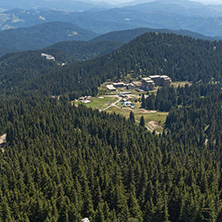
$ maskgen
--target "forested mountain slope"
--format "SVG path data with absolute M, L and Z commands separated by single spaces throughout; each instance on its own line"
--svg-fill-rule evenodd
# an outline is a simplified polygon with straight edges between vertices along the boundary
M 53 45 L 47 48 L 48 49 L 57 49 L 80 60 L 85 60 L 98 57 L 109 53 L 121 47 L 125 43 L 121 42 L 105 40 L 101 40 L 103 41 L 94 42 L 78 41 L 74 41 L 60 42 Z
M 16 94 L 17 90 L 21 92 L 20 86 L 26 81 L 30 81 L 36 78 L 49 72 L 50 71 L 58 69 L 64 62 L 68 64 L 78 60 L 72 57 L 67 55 L 56 49 L 52 49 L 50 50 L 43 50 L 29 51 L 17 53 L 10 53 L 6 54 L 0 58 L 0 86 L 2 94 L 6 93 L 10 93 L 12 90 Z M 46 60 L 46 58 L 41 56 L 41 53 L 47 53 L 52 55 L 55 57 L 55 61 Z
M 87 216 L 91 222 L 185 222 L 189 221 L 196 222 L 204 221 L 221 222 L 222 214 L 222 97 L 221 71 L 222 43 L 199 40 L 172 34 L 163 34 L 155 32 L 145 34 L 107 55 L 95 59 L 79 62 L 58 49 L 48 49 L 8 54 L 0 57 L 0 136 L 6 133 L 7 144 L 0 148 L 0 221 L 38 222 L 43 221 L 79 221 Z M 90 109 L 82 105 L 76 107 L 69 102 L 66 96 L 73 99 L 81 95 L 96 95 L 98 86 L 108 79 L 116 81 L 126 78 L 138 79 L 153 74 L 167 74 L 175 81 L 188 80 L 192 82 L 191 86 L 160 88 L 155 96 L 151 94 L 146 100 L 142 97 L 142 107 L 169 112 L 163 133 L 158 135 L 150 132 L 136 123 L 132 113 L 129 119 L 117 115 Z M 49 61 L 40 56 L 42 52 L 55 56 L 55 61 Z M 50 95 L 61 95 L 53 99 Z
M 141 127 L 136 126 L 132 120 L 127 120 L 117 115 L 111 115 L 104 112 L 94 111 L 83 106 L 75 107 L 55 99 L 48 100 L 33 97 L 32 99 L 21 100 L 13 99 L 8 101 L 5 99 L 0 101 L 0 133 L 7 133 L 7 145 L 4 153 L 0 152 L 0 221 L 79 221 L 86 216 L 93 222 L 141 221 L 150 222 L 176 221 L 180 222 L 189 220 L 194 222 L 201 221 L 213 221 L 220 222 L 222 214 L 221 195 L 222 190 L 221 151 L 221 146 L 207 146 L 194 144 L 195 138 L 193 133 L 188 137 L 185 144 L 182 140 L 172 140 L 171 135 L 155 136 L 146 131 Z
M 200 81 L 207 82 L 211 81 L 212 79 L 217 81 L 221 80 L 221 54 L 222 42 L 213 42 L 201 40 L 197 40 L 187 37 L 178 36 L 174 34 L 147 33 L 130 42 L 114 52 L 96 59 L 90 60 L 84 62 L 72 64 L 65 66 L 41 76 L 16 85 L 20 91 L 36 91 L 41 94 L 53 95 L 58 95 L 66 93 L 83 94 L 93 94 L 97 93 L 97 87 L 108 79 L 119 80 L 128 74 L 133 78 L 141 78 L 140 75 L 147 76 L 154 74 L 165 74 L 170 76 L 173 81 L 182 81 L 186 80 L 194 82 Z M 0 74 L 7 75 L 7 69 Z M 13 85 L 10 92 L 13 93 Z M 5 87 L 8 87 L 6 82 Z
M 102 41 L 106 40 L 123 42 L 127 43 L 134 39 L 135 38 L 145 33 L 150 32 L 170 33 L 173 33 L 178 35 L 187 36 L 197 39 L 207 40 L 211 40 L 211 41 L 215 40 L 215 38 L 207 36 L 202 35 L 198 33 L 193 32 L 186 30 L 178 30 L 160 29 L 141 28 L 136 28 L 138 29 L 133 29 L 118 31 L 109 32 L 105 34 L 99 35 L 98 37 L 94 38 L 91 40 L 89 41 Z
M 91 31 L 83 29 L 71 23 L 56 21 L 58 22 L 50 22 L 26 28 L 13 29 L 0 32 L 0 55 L 10 52 L 16 52 L 20 51 L 40 49 L 49 46 L 51 49 L 51 45 L 59 43 L 55 47 L 59 47 L 60 51 L 64 47 L 67 53 L 73 55 L 78 58 L 83 59 L 94 58 L 108 53 L 118 48 L 124 44 L 122 43 L 127 43 L 137 37 L 147 32 L 151 32 L 172 33 L 179 34 L 192 37 L 198 39 L 210 40 L 214 40 L 214 37 L 209 37 L 196 33 L 188 31 L 176 31 L 164 29 L 156 29 L 142 28 L 111 32 L 100 36 L 97 34 Z M 70 43 L 60 43 L 64 41 L 77 41 L 76 44 L 74 42 Z M 76 53 L 72 52 L 73 49 Z M 84 41 L 89 41 L 87 43 Z
M 6 52 L 12 52 L 29 50 L 40 49 L 49 46 L 58 42 L 65 41 L 77 40 L 86 41 L 93 38 L 97 36 L 97 34 L 91 31 L 86 30 L 79 27 L 71 23 L 66 22 L 62 22 L 54 21 L 56 22 L 51 22 L 26 28 L 13 29 L 2 31 L 0 33 L 0 49 L 3 48 L 3 50 L 0 50 L 0 56 Z

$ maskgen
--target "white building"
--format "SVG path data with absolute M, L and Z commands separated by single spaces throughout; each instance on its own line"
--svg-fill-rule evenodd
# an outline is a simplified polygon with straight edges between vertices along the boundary
M 112 85 L 107 85 L 106 88 L 111 91 L 116 91 L 116 88 Z

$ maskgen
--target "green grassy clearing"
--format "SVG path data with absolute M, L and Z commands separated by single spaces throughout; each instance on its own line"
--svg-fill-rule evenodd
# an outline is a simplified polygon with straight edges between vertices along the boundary
M 129 118 L 129 115 L 131 110 L 128 108 L 124 108 L 114 107 L 111 107 L 105 111 L 109 113 L 114 113 L 115 111 L 115 114 L 119 114 L 127 118 Z
M 96 98 L 98 97 L 94 97 L 93 96 L 92 101 L 91 103 L 84 104 L 88 107 L 100 109 L 106 108 L 111 103 L 115 102 L 118 98 L 116 97 L 100 97 Z
M 150 121 L 154 121 L 158 122 L 161 126 L 164 126 L 168 113 L 169 112 L 153 112 L 155 113 L 150 113 L 138 114 L 138 118 L 136 117 L 137 115 L 136 113 L 135 116 L 136 119 L 140 119 L 143 114 L 146 123 L 149 123 Z
M 156 127 L 155 125 L 155 131 L 160 132 L 162 132 L 162 127 L 164 126 L 168 113 L 166 112 L 162 112 L 152 111 L 150 112 L 143 109 L 139 109 L 135 108 L 135 110 L 133 110 L 127 107 L 121 107 L 123 108 L 115 107 L 111 107 L 105 112 L 112 113 L 116 112 L 115 113 L 123 116 L 127 118 L 129 118 L 129 117 L 131 110 L 134 114 L 136 122 L 139 123 L 141 116 L 143 116 L 145 120 L 146 125 L 150 128 L 152 128 L 153 127 L 149 127 L 151 121 L 155 121 L 158 123 Z M 160 125 L 162 126 L 159 126 Z
M 101 110 L 105 108 L 118 99 L 119 98 L 115 97 L 119 92 L 130 91 L 132 92 L 131 97 L 132 97 L 131 101 L 133 102 L 135 109 L 132 109 L 128 107 L 123 107 L 122 102 L 116 103 L 117 107 L 111 107 L 105 112 L 119 114 L 129 119 L 129 115 L 131 111 L 134 113 L 135 118 L 136 122 L 140 121 L 141 116 L 144 116 L 145 122 L 147 126 L 151 129 L 155 128 L 155 131 L 160 132 L 162 132 L 162 126 L 163 128 L 168 114 L 167 112 L 148 111 L 143 109 L 140 109 L 141 104 L 139 101 L 139 97 L 140 99 L 142 94 L 146 94 L 146 92 L 138 92 L 134 89 L 130 90 L 128 90 L 124 87 L 120 88 L 117 88 L 117 91 L 112 91 L 114 92 L 109 91 L 106 87 L 107 84 L 112 84 L 111 80 L 110 82 L 103 83 L 98 89 L 99 90 L 98 97 L 93 98 L 91 103 L 86 104 L 87 107 L 96 108 Z M 173 82 L 171 86 L 178 87 L 179 85 L 183 88 L 186 84 L 191 85 L 191 83 L 187 81 L 183 81 L 185 82 Z M 154 87 L 156 88 L 148 93 L 152 94 L 152 93 L 156 94 L 159 87 Z M 103 95 L 113 95 L 113 97 L 107 97 Z M 79 101 L 74 104 L 79 105 Z M 150 121 L 154 121 L 153 123 Z M 148 126 L 151 125 L 151 127 Z

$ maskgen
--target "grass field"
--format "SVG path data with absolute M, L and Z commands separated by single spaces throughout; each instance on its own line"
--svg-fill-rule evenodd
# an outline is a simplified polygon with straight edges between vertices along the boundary
M 93 96 L 92 101 L 91 103 L 87 103 L 86 106 L 89 107 L 99 109 L 103 109 L 107 107 L 107 106 L 114 102 L 119 98 L 115 97 L 104 97 L 100 96 L 102 97 L 94 97 Z
M 115 107 L 113 106 L 106 110 L 106 112 L 119 114 L 127 118 L 129 118 L 129 117 L 131 110 L 134 114 L 136 122 L 139 123 L 140 119 L 143 115 L 145 122 L 145 124 L 151 131 L 154 130 L 157 132 L 161 133 L 163 130 L 164 125 L 168 114 L 169 113 L 165 112 L 150 111 L 143 109 L 140 108 L 141 104 L 140 102 L 133 102 L 135 106 L 134 105 L 135 109 L 132 109 L 128 107 L 123 107 L 122 102 L 118 102 Z M 94 97 L 92 98 L 92 102 L 90 103 L 84 104 L 88 107 L 97 109 L 102 110 L 107 107 L 112 103 L 118 100 L 118 97 L 115 95 L 111 96 L 106 96 Z M 78 101 L 74 103 L 76 104 L 75 105 L 81 104 L 82 103 Z
M 135 90 L 126 90 L 126 88 L 125 87 L 121 88 L 117 88 L 117 91 L 112 92 L 108 90 L 107 91 L 106 85 L 111 83 L 107 82 L 103 84 L 98 88 L 100 97 L 94 97 L 91 103 L 86 104 L 87 107 L 96 108 L 100 110 L 102 110 L 107 107 L 118 99 L 119 98 L 115 96 L 120 92 L 126 91 L 130 91 L 133 93 L 128 97 L 131 97 L 131 101 L 135 104 L 134 109 L 132 109 L 128 107 L 123 107 L 122 102 L 118 102 L 115 107 L 113 106 L 106 110 L 106 112 L 119 114 L 127 118 L 129 118 L 129 117 L 131 110 L 134 114 L 136 122 L 139 123 L 142 116 L 144 117 L 146 126 L 152 131 L 153 130 L 157 131 L 158 132 L 162 132 L 168 113 L 166 112 L 151 111 L 145 110 L 140 108 L 141 104 L 140 101 L 139 103 L 142 94 L 147 92 L 138 92 Z M 179 86 L 184 87 L 186 84 L 191 85 L 191 83 L 187 81 L 183 81 L 185 82 L 173 82 L 172 84 L 175 88 Z M 154 87 L 156 88 L 148 93 L 152 93 L 156 94 L 157 91 L 159 87 Z
M 155 129 L 155 131 L 159 132 L 159 133 L 163 131 L 163 129 L 168 113 L 166 112 L 148 111 L 147 111 L 143 109 L 138 109 L 132 110 L 129 108 L 110 107 L 106 112 L 110 113 L 114 113 L 119 114 L 127 118 L 129 118 L 129 117 L 131 110 L 134 114 L 136 122 L 140 123 L 140 119 L 143 115 L 145 122 L 146 126 L 147 126 L 151 129 Z M 154 125 L 156 125 L 154 128 L 153 123 L 153 122 L 157 123 Z

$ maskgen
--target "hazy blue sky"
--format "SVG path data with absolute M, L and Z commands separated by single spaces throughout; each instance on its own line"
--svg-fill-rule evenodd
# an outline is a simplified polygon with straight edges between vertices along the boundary
M 222 4 L 222 0 L 192 0 L 190 1 L 195 1 L 203 3 L 207 4 L 205 3 L 212 4 Z M 107 2 L 111 4 L 114 3 L 114 4 L 119 3 L 125 3 L 133 1 L 134 0 L 104 0 Z M 101 1 L 99 0 L 93 0 L 96 1 Z M 146 0 L 144 0 L 145 3 Z
M 212 4 L 222 4 L 222 1 L 220 0 L 197 0 L 198 2 Z

